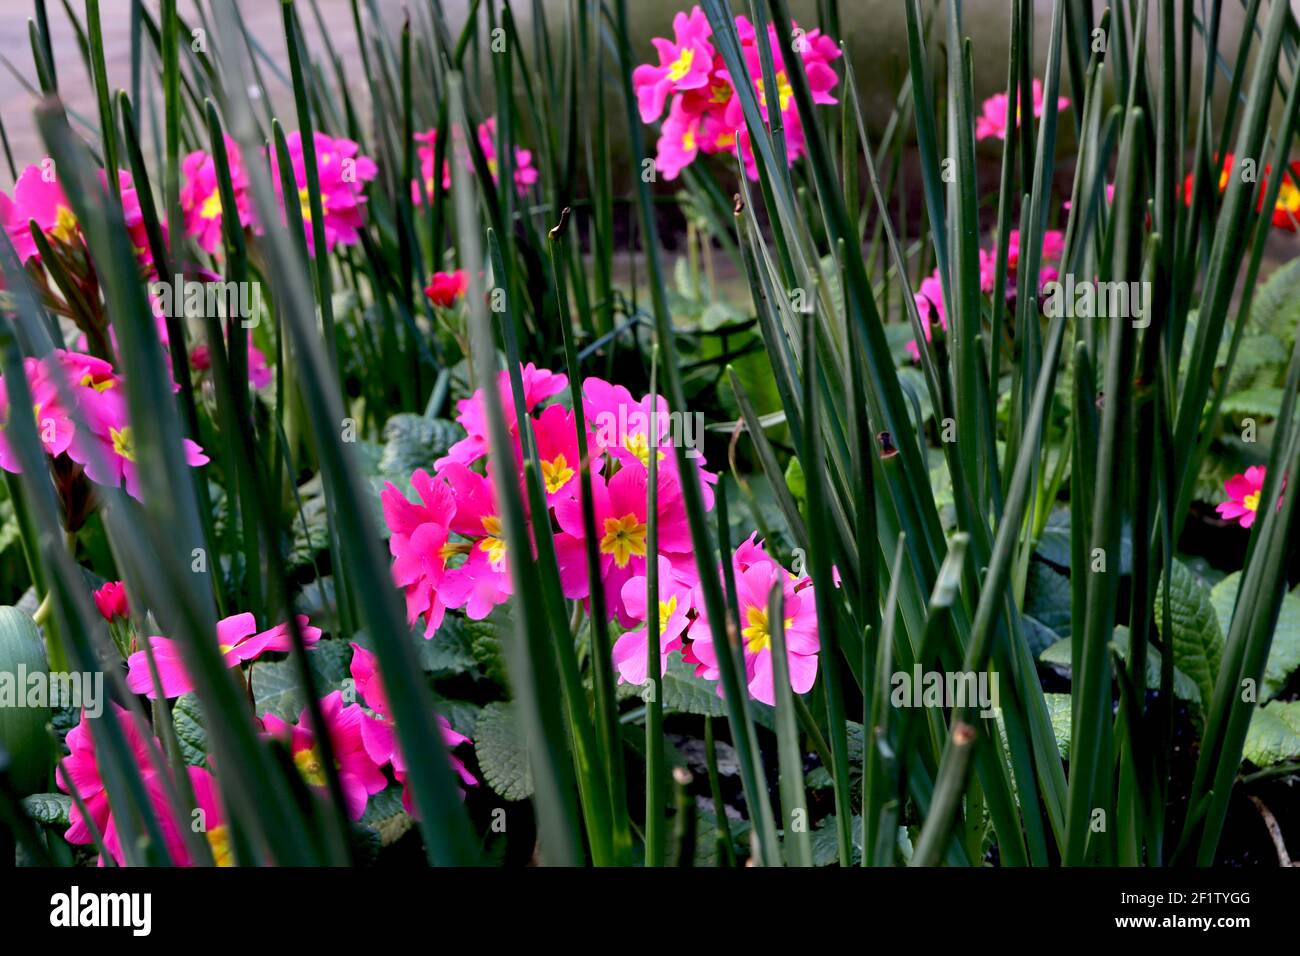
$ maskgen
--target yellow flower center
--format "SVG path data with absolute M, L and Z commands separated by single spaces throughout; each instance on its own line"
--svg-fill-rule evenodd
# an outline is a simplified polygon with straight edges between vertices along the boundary
M 689 71 L 692 65 L 694 57 L 694 52 L 693 48 L 687 47 L 681 50 L 678 57 L 670 66 L 668 78 L 673 81 L 681 80 Z
M 131 426 L 124 426 L 120 429 L 110 427 L 110 435 L 114 452 L 121 457 L 131 461 L 135 460 L 132 431 Z
M 459 554 L 467 554 L 472 550 L 473 544 L 466 542 L 453 542 L 449 541 L 439 550 L 438 554 L 444 565 L 453 557 Z
M 646 525 L 638 522 L 635 514 L 629 513 L 620 518 L 607 518 L 604 522 L 605 534 L 600 543 L 601 553 L 613 554 L 616 564 L 621 568 L 626 566 L 633 555 L 644 557 L 646 553 Z
M 684 150 L 689 152 L 696 150 L 696 139 L 694 129 L 689 127 L 683 132 L 682 139 L 682 146 Z
M 224 824 L 214 828 L 206 833 L 206 837 L 212 852 L 213 858 L 216 866 L 221 867 L 232 866 L 234 862 L 228 829 Z
M 1261 495 L 1261 491 L 1255 491 L 1245 497 L 1242 502 L 1243 506 L 1253 512 L 1257 512 Z
M 718 84 L 711 87 L 711 98 L 710 102 L 714 104 L 726 104 L 730 98 L 731 90 L 729 86 L 725 84 Z
M 1276 208 L 1284 211 L 1293 213 L 1300 212 L 1300 191 L 1290 180 L 1284 180 L 1279 190 L 1279 194 L 1276 204 Z
M 734 131 L 719 134 L 715 141 L 715 145 L 720 148 L 728 148 L 734 145 L 736 139 Z
M 678 600 L 675 594 L 667 602 L 659 601 L 659 631 L 660 635 L 664 634 L 668 628 L 670 619 L 677 610 Z
M 293 755 L 293 761 L 302 776 L 307 783 L 314 786 L 324 786 L 326 782 L 323 771 L 322 762 L 318 749 L 314 746 L 297 752 Z
M 501 522 L 498 516 L 485 516 L 480 520 L 486 535 L 479 543 L 480 549 L 488 554 L 490 563 L 495 570 L 499 570 L 505 557 L 506 549 L 506 543 L 502 536 Z
M 304 187 L 299 189 L 299 196 L 302 219 L 307 224 L 311 224 L 310 196 L 308 188 Z M 321 206 L 323 214 L 328 211 L 327 197 L 323 192 L 321 195 Z
M 757 653 L 762 650 L 770 647 L 771 639 L 769 628 L 768 614 L 766 610 L 755 605 L 751 605 L 746 612 L 747 625 L 742 631 L 742 635 L 745 640 L 747 649 L 751 653 Z M 784 621 L 784 628 L 788 629 L 793 623 L 793 617 L 787 617 Z
M 88 387 L 102 393 L 113 387 L 115 383 L 111 377 L 107 377 L 103 379 L 96 380 L 90 372 L 84 375 L 79 384 L 83 387 Z
M 626 437 L 624 444 L 625 449 L 637 457 L 644 467 L 648 468 L 649 460 L 649 444 L 645 435 L 636 433 Z M 665 453 L 661 450 L 657 450 L 657 460 L 662 461 L 665 457 Z
M 779 108 L 782 113 L 786 111 L 793 96 L 793 92 L 786 73 L 782 70 L 776 73 L 778 92 Z M 765 109 L 767 105 L 765 96 L 763 79 L 759 78 L 756 82 L 761 104 Z
M 561 453 L 556 455 L 551 461 L 542 460 L 541 465 L 542 474 L 548 493 L 555 494 L 566 484 L 571 480 L 576 472 L 569 466 L 565 455 Z
M 222 213 L 222 205 L 219 190 L 214 190 L 205 200 L 200 209 L 200 218 L 207 220 L 214 220 L 220 217 Z
M 73 212 L 65 206 L 58 206 L 55 225 L 50 231 L 52 236 L 64 243 L 70 243 L 77 236 L 78 224 Z

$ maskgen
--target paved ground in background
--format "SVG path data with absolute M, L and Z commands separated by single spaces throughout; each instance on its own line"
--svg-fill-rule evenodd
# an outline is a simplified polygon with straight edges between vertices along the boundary
M 18 168 L 44 155 L 32 118 L 33 98 L 23 83 L 37 87 L 28 34 L 28 19 L 34 15 L 31 0 L 0 0 L 0 53 L 8 63 L 0 62 L 0 111 Z M 97 110 L 95 95 L 77 44 L 75 32 L 61 4 L 51 0 L 47 5 L 61 93 L 71 112 L 93 119 Z M 130 88 L 130 0 L 100 0 L 104 45 L 110 88 L 117 90 Z M 235 0 L 250 34 L 280 63 L 286 63 L 280 3 L 275 0 Z M 354 75 L 359 75 L 359 59 L 349 0 L 316 0 L 334 46 Z M 310 3 L 301 3 L 298 10 L 310 43 L 315 47 L 320 36 Z M 400 23 L 405 0 L 377 0 L 376 5 L 388 23 Z M 276 101 L 291 107 L 292 100 L 269 75 L 266 80 Z M 179 0 L 180 15 L 189 23 L 198 25 L 192 0 Z M 0 163 L 0 181 L 7 188 L 11 183 L 6 164 Z M 464 5 L 460 0 L 444 3 L 450 17 Z M 83 4 L 75 1 L 71 5 L 81 16 Z M 146 8 L 157 11 L 157 0 L 149 0 Z M 21 82 L 14 74 L 15 69 L 22 77 Z
M 0 0 L 0 84 L 0 110 L 17 167 L 38 161 L 45 154 L 32 119 L 33 97 L 24 84 L 36 85 L 28 34 L 28 18 L 34 15 L 31 0 Z M 95 123 L 95 96 L 77 46 L 76 35 L 61 3 L 47 0 L 61 92 L 71 112 Z M 130 87 L 130 0 L 100 0 L 109 86 L 115 89 Z M 286 63 L 280 3 L 275 0 L 234 0 L 251 34 L 279 64 Z M 332 44 L 343 59 L 350 76 L 360 79 L 361 71 L 350 0 L 316 0 Z M 637 0 L 629 6 L 634 20 L 633 35 L 663 33 L 670 8 Z M 1300 253 L 1300 239 L 1294 234 L 1274 233 L 1268 245 L 1266 273 L 1275 265 Z M 897 14 L 896 0 L 853 0 L 879 14 L 875 43 L 889 45 L 893 31 L 888 18 Z M 408 4 L 414 6 L 426 0 L 372 0 L 386 23 L 395 30 Z M 274 77 L 266 75 L 269 92 L 282 115 L 292 111 L 291 93 Z M 319 49 L 319 32 L 311 3 L 299 2 L 299 13 L 312 48 Z M 464 20 L 468 0 L 441 0 L 454 30 Z M 193 0 L 177 0 L 182 17 L 197 25 Z M 0 160 L 0 189 L 13 186 L 7 165 Z M 998 36 L 981 47 L 996 59 Z M 1225 29 L 1229 47 L 1236 45 L 1231 22 Z M 872 37 L 854 36 L 852 30 L 846 39 L 869 43 Z M 521 18 L 526 18 L 528 3 L 516 3 Z M 159 0 L 147 0 L 146 6 L 156 12 Z M 892 103 L 893 93 L 884 96 L 886 112 Z M 85 4 L 72 0 L 71 6 L 80 13 Z

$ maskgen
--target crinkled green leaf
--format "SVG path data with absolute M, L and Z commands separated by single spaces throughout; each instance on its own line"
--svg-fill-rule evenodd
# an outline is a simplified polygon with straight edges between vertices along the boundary
M 72 800 L 69 795 L 61 793 L 39 793 L 23 797 L 21 802 L 23 809 L 30 819 L 42 825 L 58 828 L 69 827 Z
M 1070 694 L 1050 693 L 1044 693 L 1044 699 L 1048 708 L 1049 717 L 1060 756 L 1064 760 L 1068 760 L 1072 725 L 1072 699 Z
M 476 727 L 475 751 L 486 783 L 500 796 L 508 800 L 524 800 L 533 794 L 533 784 L 524 734 L 517 721 L 513 703 L 495 702 L 485 707 L 479 716 Z
M 206 767 L 207 753 L 207 737 L 203 722 L 200 702 L 196 694 L 188 693 L 177 699 L 172 706 L 172 716 L 180 751 L 186 764 L 191 766 Z
M 1257 385 L 1252 387 L 1226 395 L 1222 401 L 1221 410 L 1227 414 L 1266 417 L 1277 417 L 1283 398 L 1283 389 L 1274 386 Z
M 1071 592 L 1070 579 L 1042 561 L 1031 561 L 1027 580 L 1024 613 L 1060 636 L 1069 636 L 1071 629 Z
M 476 667 L 477 662 L 473 653 L 471 636 L 466 626 L 469 622 L 462 616 L 448 613 L 444 618 L 442 624 L 432 636 L 426 639 L 418 632 L 416 637 L 419 659 L 423 669 L 437 676 L 463 673 Z
M 495 615 L 490 616 L 480 621 L 465 620 L 464 629 L 468 635 L 470 643 L 470 652 L 486 677 L 503 687 L 508 687 L 508 677 L 503 648 L 500 624 Z
M 1224 642 L 1218 619 L 1210 598 L 1210 589 L 1183 564 L 1174 560 L 1169 585 L 1172 644 L 1175 666 L 1189 676 L 1199 688 L 1202 702 L 1211 700 L 1218 673 Z M 1155 619 L 1163 639 L 1169 640 L 1163 633 L 1163 604 L 1166 582 L 1162 580 L 1156 594 Z
M 1277 269 L 1254 292 L 1251 309 L 1251 322 L 1280 339 L 1287 347 L 1282 350 L 1282 354 L 1286 353 L 1295 339 L 1297 327 L 1300 323 L 1300 259 L 1293 259 Z
M 1071 668 L 1071 640 L 1065 637 L 1039 654 L 1039 660 L 1060 669 L 1068 674 Z M 1199 686 L 1189 677 L 1175 666 L 1174 675 L 1174 693 L 1177 698 L 1199 704 L 1201 700 Z M 1146 684 L 1148 689 L 1158 689 L 1161 685 L 1161 654 L 1155 646 L 1148 646 L 1146 664 Z M 1125 626 L 1116 627 L 1113 642 L 1122 659 L 1127 660 L 1128 652 L 1128 631 Z
M 1258 698 L 1261 703 L 1276 695 L 1287 683 L 1291 676 L 1300 666 L 1300 587 L 1283 598 Z M 1222 632 L 1228 633 L 1241 576 L 1238 571 L 1222 579 L 1211 591 L 1210 598 Z
M 827 866 L 838 862 L 838 844 L 836 815 L 828 814 L 811 834 L 814 866 Z M 862 821 L 860 815 L 853 815 L 851 828 L 852 840 L 850 851 L 852 865 L 858 865 L 861 859 Z
M 670 658 L 662 680 L 662 703 L 665 712 L 677 712 L 719 717 L 725 715 L 725 704 L 716 689 L 717 685 L 697 676 L 691 666 L 680 659 L 676 654 Z M 619 697 L 626 698 L 641 695 L 646 687 L 642 685 L 619 683 Z
M 381 846 L 388 846 L 400 839 L 414 825 L 414 821 L 405 811 L 402 800 L 402 786 L 394 785 L 370 797 L 364 814 L 360 823 L 379 832 Z
M 420 414 L 400 413 L 390 417 L 384 425 L 382 433 L 383 446 L 377 463 L 379 476 L 403 487 L 409 487 L 410 476 L 418 469 L 432 470 L 434 461 L 446 454 L 451 445 L 464 436 L 464 430 L 454 422 L 440 419 L 430 419 Z
M 1261 769 L 1281 762 L 1300 759 L 1300 701 L 1282 702 L 1274 701 L 1254 710 L 1243 749 L 1243 758 Z

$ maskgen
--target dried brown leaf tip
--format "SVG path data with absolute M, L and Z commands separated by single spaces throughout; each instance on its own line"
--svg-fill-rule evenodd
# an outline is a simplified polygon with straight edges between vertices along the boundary
M 973 726 L 962 721 L 958 721 L 953 727 L 951 733 L 953 743 L 957 746 L 967 746 L 973 743 L 977 734 L 976 730 Z
M 566 228 L 571 208 L 566 206 L 562 209 L 558 223 L 548 231 L 548 238 L 554 242 L 563 235 Z
M 743 211 L 745 207 L 744 201 L 740 193 L 735 193 L 733 196 L 733 214 L 738 217 Z
M 891 458 L 898 454 L 898 448 L 894 441 L 892 434 L 888 431 L 882 431 L 878 433 L 877 438 L 880 448 L 880 457 L 883 459 Z

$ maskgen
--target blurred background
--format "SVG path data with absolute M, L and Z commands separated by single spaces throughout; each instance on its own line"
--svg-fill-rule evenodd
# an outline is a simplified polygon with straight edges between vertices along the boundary
M 878 133 L 892 111 L 906 66 L 904 5 L 899 0 L 846 0 L 840 3 L 841 37 L 858 73 L 864 110 L 872 132 Z M 27 21 L 34 15 L 34 0 L 4 0 L 0 26 L 0 111 L 18 167 L 43 155 L 31 120 L 34 80 Z M 976 97 L 979 101 L 1005 87 L 1009 13 L 1007 0 L 965 0 L 965 28 L 974 45 Z M 95 101 L 74 28 L 61 1 L 46 0 L 61 87 L 73 115 L 94 116 Z M 353 18 L 353 0 L 297 0 L 300 18 L 316 51 L 322 26 L 349 71 L 355 75 L 361 70 Z M 156 17 L 159 0 L 100 0 L 110 86 L 130 89 L 132 6 L 139 1 Z M 652 59 L 651 37 L 671 35 L 671 21 L 677 10 L 690 8 L 687 0 L 628 0 L 633 46 L 640 62 Z M 277 0 L 234 0 L 254 40 L 278 63 L 285 63 L 281 5 Z M 440 2 L 453 31 L 463 26 L 469 7 L 468 0 L 356 0 L 363 19 L 377 19 L 396 33 L 408 8 Z M 564 29 L 570 0 L 515 0 L 510 4 L 526 43 L 532 36 L 536 9 L 540 9 L 553 37 Z M 1035 13 L 1036 74 L 1042 74 L 1052 0 L 1036 0 Z M 1234 50 L 1240 38 L 1241 5 L 1225 3 L 1221 46 Z M 793 17 L 808 29 L 818 25 L 816 0 L 790 0 Z M 292 108 L 288 84 L 268 73 L 266 94 L 279 106 Z M 201 24 L 193 0 L 179 0 L 180 15 L 193 25 Z M 985 143 L 980 154 L 996 161 L 1001 145 Z M 1071 124 L 1063 125 L 1061 150 L 1071 149 Z M 65 1 L 84 20 L 83 0 Z M 1098 13 L 1103 5 L 1099 0 L 1068 0 L 1072 3 L 1091 3 Z M 942 19 L 934 48 L 941 54 Z M 922 0 L 923 13 L 936 7 L 932 0 Z M 11 185 L 6 168 L 0 173 L 5 187 Z M 1194 4 L 1179 2 L 1180 15 Z M 1063 69 L 1063 91 L 1068 95 L 1068 80 Z M 748 8 L 746 3 L 732 3 L 735 9 Z M 1218 84 L 1221 97 L 1227 85 Z

